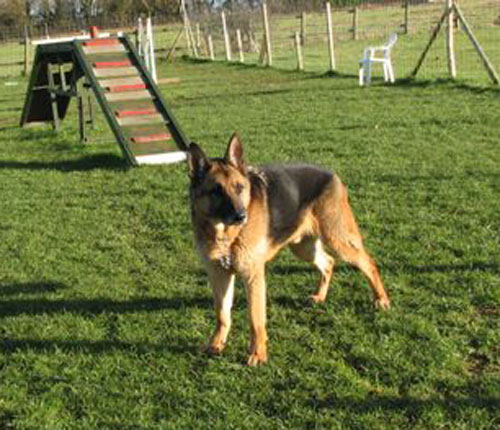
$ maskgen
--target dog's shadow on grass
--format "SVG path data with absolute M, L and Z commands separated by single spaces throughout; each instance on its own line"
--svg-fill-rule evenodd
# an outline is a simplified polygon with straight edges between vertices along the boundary
M 27 170 L 54 170 L 64 172 L 78 172 L 89 171 L 97 169 L 120 170 L 124 170 L 128 167 L 124 159 L 114 154 L 96 154 L 70 160 L 46 161 L 26 161 L 4 160 L 0 160 L 0 169 Z
M 64 284 L 57 282 L 44 281 L 39 283 L 13 283 L 0 286 L 0 319 L 9 317 L 65 314 L 69 313 L 89 317 L 97 316 L 102 314 L 113 315 L 132 313 L 147 313 L 168 310 L 180 310 L 192 308 L 212 309 L 212 301 L 209 295 L 196 297 L 189 297 L 177 296 L 173 298 L 155 297 L 139 298 L 125 301 L 121 301 L 104 298 L 71 300 L 65 299 L 51 299 L 42 296 L 51 294 L 67 288 Z M 98 340 L 33 339 L 26 338 L 20 339 L 3 336 L 0 331 L 0 352 L 8 353 L 23 350 L 31 350 L 46 353 L 59 349 L 73 351 L 80 351 L 98 354 L 116 350 L 138 353 L 161 352 L 185 354 L 189 353 L 196 354 L 201 352 L 200 345 L 190 343 L 184 339 L 176 339 L 172 342 L 159 343 L 145 342 L 129 342 L 114 338 Z

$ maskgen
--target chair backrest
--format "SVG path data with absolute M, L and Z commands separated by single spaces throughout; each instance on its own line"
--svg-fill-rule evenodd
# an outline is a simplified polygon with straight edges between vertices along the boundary
M 398 37 L 397 33 L 391 33 L 385 46 L 385 48 L 392 48 L 395 44 L 397 41 Z

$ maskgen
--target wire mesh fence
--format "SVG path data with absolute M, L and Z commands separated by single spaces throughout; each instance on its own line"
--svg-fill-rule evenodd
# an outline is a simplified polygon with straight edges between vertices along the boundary
M 359 61 L 366 46 L 382 44 L 392 32 L 401 35 L 393 51 L 393 63 L 397 79 L 410 75 L 443 13 L 446 0 L 383 0 L 359 1 L 357 7 L 339 7 L 337 0 L 331 0 L 332 8 L 331 15 L 334 45 L 335 71 L 344 75 L 357 76 Z M 241 61 L 247 64 L 267 63 L 262 9 L 256 6 L 222 10 L 215 8 L 201 8 L 188 10 L 187 23 L 166 21 L 162 16 L 152 17 L 155 24 L 155 45 L 160 59 L 182 54 L 217 60 Z M 282 7 L 283 2 L 268 1 L 269 39 L 273 67 L 290 70 L 296 69 L 299 65 L 297 50 L 301 51 L 303 70 L 316 73 L 327 72 L 330 68 L 326 10 L 324 1 L 305 2 L 299 7 Z M 27 28 L 0 28 L 0 77 L 17 76 L 29 72 L 29 64 L 34 52 L 31 42 L 37 39 L 81 34 L 81 26 L 69 23 L 66 27 L 34 26 Z M 496 0 L 457 0 L 471 28 L 495 68 L 500 71 L 500 2 Z M 488 84 L 490 80 L 462 25 L 455 21 L 455 44 L 458 78 L 474 84 Z M 418 75 L 422 79 L 448 78 L 445 32 L 439 33 Z M 104 31 L 122 31 L 130 33 L 135 32 L 135 23 L 132 19 L 129 23 L 101 22 Z M 224 11 L 227 32 L 225 37 L 222 15 Z M 381 69 L 375 73 L 382 75 Z
M 347 75 L 357 75 L 359 61 L 366 46 L 382 44 L 391 33 L 399 32 L 399 40 L 393 52 L 393 61 L 397 77 L 405 77 L 411 74 L 433 31 L 443 14 L 446 1 L 399 0 L 395 1 L 386 0 L 377 2 L 363 2 L 357 7 L 332 7 L 331 17 L 332 21 L 336 72 Z M 323 3 L 320 7 L 297 10 L 283 10 L 277 7 L 268 8 L 273 67 L 292 69 L 299 67 L 297 49 L 301 52 L 304 71 L 325 72 L 330 68 L 326 9 Z M 191 14 L 192 43 L 197 46 L 199 57 L 210 57 L 208 38 L 212 40 L 215 59 L 228 59 L 253 64 L 265 61 L 263 50 L 265 39 L 262 13 L 260 9 L 224 11 L 229 42 L 225 42 L 221 12 Z M 476 37 L 494 66 L 500 70 L 500 3 L 496 0 L 459 0 L 459 4 Z M 454 19 L 455 46 L 459 79 L 480 84 L 491 82 L 474 48 L 459 22 Z M 426 59 L 418 76 L 425 79 L 447 78 L 448 74 L 445 35 L 444 31 L 439 34 Z M 241 34 L 241 55 L 237 34 Z M 296 33 L 301 44 L 297 48 Z

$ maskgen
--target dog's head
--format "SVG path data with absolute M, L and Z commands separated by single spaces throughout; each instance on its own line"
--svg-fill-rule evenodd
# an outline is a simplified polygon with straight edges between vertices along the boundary
M 251 187 L 243 157 L 243 147 L 238 135 L 234 133 L 228 144 L 225 156 L 221 158 L 208 159 L 197 143 L 191 143 L 188 152 L 188 170 L 191 181 L 191 199 L 192 209 L 196 215 L 208 220 L 214 224 L 237 225 L 243 224 L 247 219 L 251 193 Z

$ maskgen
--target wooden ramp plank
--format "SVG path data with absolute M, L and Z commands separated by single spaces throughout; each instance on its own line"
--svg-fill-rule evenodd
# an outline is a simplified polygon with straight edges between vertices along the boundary
M 133 84 L 129 85 L 122 85 L 111 87 L 107 87 L 108 91 L 112 92 L 116 92 L 118 93 L 132 91 L 143 89 L 146 89 L 146 84 Z
M 152 115 L 148 115 L 134 116 L 121 118 L 117 118 L 118 123 L 122 126 L 133 125 L 141 125 L 159 123 L 164 123 L 165 121 L 161 114 L 154 114 Z
M 133 67 L 111 67 L 109 68 L 95 68 L 94 73 L 97 78 L 120 77 L 139 76 L 139 72 L 137 68 Z
M 107 53 L 126 52 L 126 48 L 121 44 L 117 45 L 101 46 L 85 46 L 82 48 L 84 52 L 86 55 L 93 54 Z
M 99 69 L 114 68 L 118 68 L 132 66 L 132 62 L 130 60 L 126 59 L 125 60 L 109 61 L 98 61 L 94 62 L 93 67 Z
M 141 77 L 137 75 L 137 77 L 118 78 L 98 80 L 100 81 L 98 81 L 101 86 L 105 88 L 108 88 L 120 86 L 125 86 L 129 85 L 142 84 L 144 83 Z
M 145 90 L 140 91 L 130 91 L 122 92 L 106 93 L 105 96 L 106 100 L 109 102 L 127 101 L 138 100 L 152 99 L 153 98 L 149 91 Z
M 163 141 L 167 141 L 172 139 L 172 135 L 169 133 L 157 133 L 159 134 L 155 134 L 140 136 L 133 136 L 131 139 L 132 142 L 137 144 L 146 143 L 150 143 Z
M 158 113 L 156 108 L 155 107 L 151 107 L 151 108 L 144 109 L 124 110 L 116 110 L 115 113 L 118 118 L 122 118 L 127 117 L 145 115 L 153 115 L 157 113 Z
M 121 43 L 118 39 L 114 38 L 96 38 L 98 39 L 93 39 L 87 40 L 83 42 L 83 46 L 89 47 L 92 46 L 106 46 L 121 45 Z
M 174 151 L 172 152 L 163 153 L 159 154 L 149 155 L 135 156 L 136 160 L 139 165 L 153 165 L 174 163 L 186 160 L 187 156 L 185 152 L 181 151 Z

